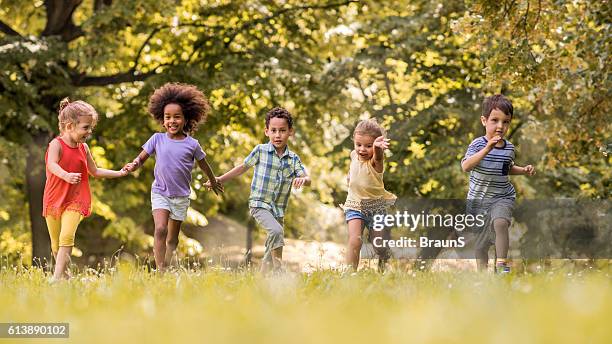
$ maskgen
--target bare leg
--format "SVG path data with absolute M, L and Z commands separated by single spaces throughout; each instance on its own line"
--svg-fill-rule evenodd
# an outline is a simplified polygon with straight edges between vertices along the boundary
M 165 265 L 170 266 L 178 244 L 179 238 L 180 229 L 182 222 L 177 220 L 169 219 L 168 222 L 168 232 L 166 240 Z
M 282 246 L 272 250 L 272 266 L 273 270 L 277 270 L 281 268 L 282 266 L 282 256 L 283 248 Z
M 493 221 L 494 229 L 496 234 L 495 243 L 496 257 L 495 268 L 495 272 L 504 273 L 510 272 L 509 268 L 507 264 L 507 259 L 509 247 L 509 232 L 508 230 L 511 223 L 507 220 L 502 218 L 498 218 Z
M 154 237 L 154 255 L 156 266 L 158 271 L 163 271 L 165 267 L 164 261 L 165 257 L 166 249 L 166 243 L 168 232 L 168 223 L 169 211 L 165 209 L 154 209 L 153 212 L 153 217 L 155 226 Z
M 500 218 L 496 218 L 493 223 L 496 236 L 495 239 L 495 248 L 497 257 L 505 260 L 507 258 L 509 247 L 509 223 L 506 219 Z
M 481 248 L 477 248 L 475 251 L 475 257 L 477 261 L 477 265 L 478 271 L 486 271 L 488 263 L 488 249 Z
M 390 256 L 390 248 L 385 245 L 378 247 L 374 245 L 374 250 L 378 257 L 378 272 L 385 272 L 386 263 Z M 370 230 L 369 240 L 373 245 L 375 238 L 379 237 L 383 240 L 390 240 L 390 228 L 385 228 L 380 231 Z
M 72 250 L 72 246 L 60 246 L 58 252 L 56 256 L 56 263 L 53 278 L 58 280 L 63 278 L 68 280 L 69 276 L 66 271 L 68 265 L 70 261 L 70 255 Z
M 354 270 L 357 270 L 359 264 L 360 252 L 363 241 L 362 240 L 362 236 L 363 220 L 359 219 L 352 219 L 348 221 L 348 233 L 349 235 L 347 248 L 346 259 L 347 264 L 351 265 Z

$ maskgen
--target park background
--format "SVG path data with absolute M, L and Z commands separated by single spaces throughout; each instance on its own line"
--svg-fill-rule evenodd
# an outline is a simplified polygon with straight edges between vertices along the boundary
M 533 163 L 539 173 L 533 178 L 512 176 L 520 201 L 562 199 L 602 203 L 609 212 L 611 147 L 610 131 L 610 2 L 578 0 L 358 1 L 337 0 L 179 1 L 139 0 L 0 0 L 0 322 L 66 322 L 70 327 L 69 341 L 77 343 L 239 342 L 342 343 L 426 342 L 435 343 L 611 343 L 612 288 L 609 259 L 538 259 L 514 262 L 511 275 L 481 273 L 457 264 L 467 260 L 442 259 L 445 269 L 421 269 L 418 265 L 399 266 L 395 259 L 384 274 L 367 268 L 355 273 L 317 265 L 317 257 L 332 251 L 341 262 L 346 230 L 338 204 L 344 201 L 352 131 L 359 118 L 375 117 L 386 126 L 392 143 L 386 159 L 385 186 L 408 202 L 465 198 L 468 175 L 458 165 L 470 141 L 483 133 L 479 120 L 481 101 L 488 95 L 501 92 L 513 100 L 516 112 L 508 136 L 517 148 L 517 164 Z M 118 169 L 134 158 L 151 134 L 161 129 L 146 112 L 147 99 L 155 88 L 169 81 L 195 84 L 208 95 L 214 111 L 195 135 L 204 148 L 216 173 L 224 172 L 242 160 L 256 144 L 264 142 L 264 112 L 280 104 L 295 115 L 296 134 L 289 144 L 309 168 L 314 185 L 292 196 L 286 221 L 286 259 L 313 259 L 313 265 L 269 277 L 231 263 L 244 261 L 244 228 L 249 228 L 247 204 L 250 174 L 228 184 L 222 199 L 204 190 L 202 171 L 194 170 L 192 210 L 184 232 L 202 242 L 181 236 L 181 265 L 167 274 L 150 273 L 152 219 L 149 202 L 154 163 L 150 161 L 136 175 L 116 180 L 92 180 L 93 214 L 78 227 L 72 280 L 50 284 L 46 271 L 29 265 L 49 255 L 48 233 L 41 214 L 45 148 L 57 132 L 57 107 L 63 96 L 92 102 L 101 117 L 89 143 L 99 167 Z M 237 252 L 213 244 L 236 236 Z M 529 239 L 534 246 L 551 240 L 537 235 Z M 255 230 L 255 248 L 264 234 Z M 610 240 L 603 236 L 603 248 L 610 250 Z M 523 225 L 518 218 L 511 232 Z M 41 338 L 18 341 L 41 343 Z M 610 235 L 609 221 L 602 234 Z
M 511 177 L 521 199 L 580 198 L 606 200 L 610 195 L 610 54 L 610 28 L 611 8 L 609 1 L 550 1 L 546 0 L 464 1 L 110 1 L 22 1 L 0 0 L 0 254 L 8 264 L 29 264 L 32 259 L 49 257 L 48 233 L 41 214 L 44 183 L 44 153 L 48 142 L 58 133 L 57 108 L 62 97 L 87 100 L 99 111 L 100 119 L 89 143 L 98 166 L 118 170 L 137 155 L 142 144 L 161 127 L 146 113 L 147 100 L 154 89 L 167 82 L 195 83 L 209 98 L 213 112 L 196 133 L 217 176 L 240 162 L 256 144 L 265 142 L 264 115 L 273 106 L 283 106 L 294 114 L 296 135 L 288 143 L 309 169 L 313 186 L 291 196 L 285 231 L 296 249 L 285 254 L 290 260 L 312 242 L 345 242 L 345 225 L 338 204 L 344 202 L 352 131 L 358 120 L 373 116 L 386 126 L 391 143 L 386 159 L 385 187 L 404 199 L 464 199 L 468 176 L 458 166 L 468 144 L 483 132 L 479 119 L 483 97 L 500 92 L 513 100 L 516 112 L 507 137 L 516 145 L 518 165 L 533 164 L 538 172 L 536 178 Z M 150 198 L 154 162 L 150 161 L 136 174 L 118 180 L 92 180 L 93 215 L 82 222 L 77 233 L 74 262 L 95 265 L 117 253 L 124 257 L 149 257 L 152 248 Z M 254 228 L 248 216 L 247 201 L 251 173 L 227 184 L 222 199 L 205 190 L 203 172 L 195 168 L 191 208 L 184 232 L 200 241 L 182 235 L 179 248 L 182 258 L 202 259 L 218 249 L 227 260 L 240 260 L 245 253 L 244 228 Z M 265 234 L 256 230 L 254 240 L 259 243 Z M 316 246 L 314 255 L 324 246 Z

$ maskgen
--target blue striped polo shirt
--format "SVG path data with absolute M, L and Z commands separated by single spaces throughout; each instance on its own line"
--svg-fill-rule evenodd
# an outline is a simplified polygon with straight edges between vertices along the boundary
M 503 139 L 504 147 L 495 147 L 470 171 L 469 188 L 467 199 L 480 199 L 484 200 L 489 199 L 516 199 L 516 192 L 514 187 L 509 180 L 509 171 L 514 164 L 515 154 L 514 146 L 508 141 Z M 486 147 L 488 141 L 485 136 L 481 136 L 472 141 L 467 150 L 462 162 Z

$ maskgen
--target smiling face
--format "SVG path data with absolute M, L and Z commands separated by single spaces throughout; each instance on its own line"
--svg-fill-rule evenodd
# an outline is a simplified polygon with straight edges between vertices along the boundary
M 367 161 L 371 159 L 374 153 L 374 149 L 373 145 L 375 138 L 372 136 L 359 133 L 355 133 L 353 138 L 354 144 L 354 149 L 358 155 L 361 161 Z
M 268 127 L 265 130 L 265 135 L 268 137 L 278 153 L 282 153 L 285 149 L 289 138 L 293 133 L 293 129 L 289 129 L 288 121 L 284 118 L 275 117 L 270 119 Z
M 93 116 L 89 115 L 78 116 L 78 123 L 68 123 L 66 127 L 66 133 L 73 142 L 78 143 L 83 143 L 91 136 L 95 123 Z
M 180 137 L 184 135 L 183 131 L 185 123 L 185 118 L 183 114 L 181 106 L 177 104 L 171 103 L 164 106 L 164 112 L 163 125 L 166 130 L 170 135 L 172 137 Z
M 486 135 L 487 139 L 491 139 L 495 136 L 499 136 L 503 138 L 507 132 L 512 118 L 511 116 L 506 114 L 498 109 L 493 109 L 488 117 L 481 116 L 481 121 L 486 131 Z

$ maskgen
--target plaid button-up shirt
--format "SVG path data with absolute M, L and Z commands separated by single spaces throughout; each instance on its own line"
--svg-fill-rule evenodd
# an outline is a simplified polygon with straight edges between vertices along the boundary
M 254 208 L 263 208 L 271 211 L 274 216 L 278 218 L 284 217 L 284 213 L 291 190 L 293 179 L 297 177 L 302 177 L 306 175 L 305 169 L 299 157 L 287 147 L 282 155 L 278 156 L 274 146 L 270 143 L 257 145 L 244 161 L 245 166 L 250 167 L 255 166 L 253 179 L 251 185 L 251 193 L 249 199 L 249 207 Z

